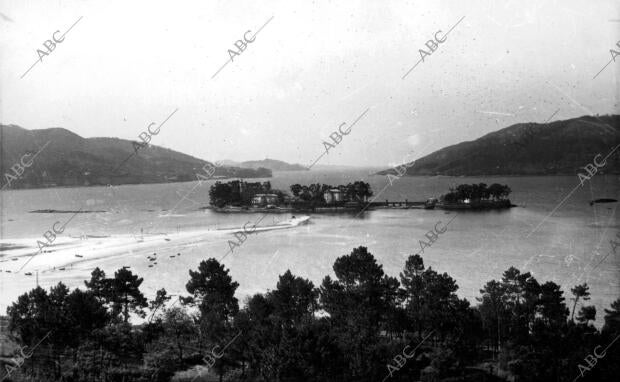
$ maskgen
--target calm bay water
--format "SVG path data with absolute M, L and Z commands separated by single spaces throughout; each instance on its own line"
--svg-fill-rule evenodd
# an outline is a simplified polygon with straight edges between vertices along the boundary
M 404 177 L 389 183 L 385 176 L 368 176 L 370 170 L 343 171 L 277 172 L 269 180 L 274 188 L 288 190 L 291 184 L 325 183 L 334 185 L 363 180 L 370 183 L 378 200 L 420 201 L 438 196 L 456 184 L 477 182 L 509 184 L 513 191 L 510 198 L 518 207 L 503 211 L 477 212 L 460 212 L 443 235 L 422 253 L 426 265 L 447 273 L 457 280 L 460 295 L 474 302 L 479 290 L 487 280 L 500 278 L 503 271 L 510 266 L 529 271 L 541 282 L 550 280 L 561 284 L 565 293 L 578 282 L 589 282 L 599 325 L 608 304 L 620 296 L 620 254 L 611 253 L 610 241 L 619 231 L 620 224 L 615 213 L 619 203 L 588 205 L 589 200 L 600 198 L 619 198 L 620 177 L 598 175 L 579 188 L 547 219 L 548 214 L 579 184 L 576 176 L 537 177 Z M 99 266 L 109 274 L 127 264 L 144 279 L 144 291 L 152 298 L 156 289 L 164 287 L 171 293 L 183 293 L 189 269 L 195 269 L 200 261 L 209 257 L 222 258 L 229 250 L 228 240 L 235 240 L 231 235 L 210 235 L 190 240 L 181 239 L 181 233 L 228 227 L 238 227 L 261 218 L 261 214 L 219 214 L 199 208 L 208 205 L 208 188 L 214 182 L 187 183 L 9 191 L 0 192 L 1 214 L 0 238 L 4 244 L 25 241 L 34 244 L 57 221 L 65 222 L 72 214 L 28 212 L 39 209 L 74 210 L 99 210 L 104 212 L 77 214 L 60 237 L 109 236 L 106 240 L 133 234 L 136 239 L 156 234 L 166 234 L 166 241 L 154 249 L 162 260 L 150 269 L 144 255 L 153 252 L 153 248 L 117 248 L 107 256 L 89 259 L 87 253 L 63 271 L 39 264 L 39 284 L 47 288 L 61 280 L 71 287 L 82 286 L 94 267 Z M 237 293 L 240 298 L 275 287 L 278 276 L 288 269 L 319 284 L 325 275 L 332 275 L 333 261 L 359 245 L 367 246 L 388 274 L 398 276 L 408 255 L 421 251 L 419 241 L 439 221 L 445 224 L 456 213 L 439 210 L 375 210 L 360 214 L 313 214 L 310 224 L 291 229 L 250 235 L 245 242 L 222 260 L 240 286 Z M 34 277 L 2 272 L 0 276 L 0 311 L 35 284 Z M 261 225 L 270 224 L 288 218 L 289 214 L 274 215 L 265 217 Z M 0 270 L 24 263 L 25 259 L 0 263 Z M 98 245 L 98 238 L 84 240 L 84 248 Z M 54 263 L 53 254 L 46 254 L 39 261 Z M 8 260 L 10 253 L 4 251 L 2 260 Z M 596 269 L 591 269 L 608 255 Z

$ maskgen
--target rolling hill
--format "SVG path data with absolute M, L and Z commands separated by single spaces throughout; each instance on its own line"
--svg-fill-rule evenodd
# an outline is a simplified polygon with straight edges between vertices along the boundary
M 473 141 L 464 142 L 443 148 L 408 164 L 406 175 L 440 175 L 463 176 L 500 175 L 573 175 L 593 160 L 594 156 L 600 154 L 605 158 L 614 147 L 620 144 L 620 114 L 600 117 L 588 116 L 542 124 L 534 123 L 519 123 L 485 135 Z M 607 164 L 597 172 L 620 174 L 620 149 L 607 159 Z M 396 170 L 392 168 L 377 172 L 381 175 L 397 174 Z
M 7 185 L 11 188 L 28 188 L 62 186 L 107 185 L 172 182 L 197 180 L 197 174 L 207 175 L 201 167 L 208 162 L 179 152 L 154 145 L 150 145 L 138 148 L 136 142 L 115 138 L 84 138 L 64 128 L 53 128 L 34 130 L 25 129 L 15 125 L 0 125 L 0 168 L 3 186 Z M 223 166 L 216 168 L 214 176 L 250 178 L 271 176 L 271 171 L 265 168 L 253 169 Z M 31 167 L 27 168 L 17 180 L 11 179 L 7 174 L 15 176 L 12 168 L 26 152 L 32 154 L 25 157 L 25 163 L 42 148 Z
M 240 167 L 257 169 L 261 167 L 269 169 L 273 171 L 308 171 L 308 168 L 299 164 L 290 164 L 286 162 L 278 160 L 270 159 L 263 159 L 265 160 L 245 161 L 240 164 Z
M 248 168 L 253 168 L 262 167 L 267 168 L 273 171 L 309 171 L 309 168 L 300 164 L 291 164 L 283 161 L 270 159 L 263 160 L 239 162 L 228 160 L 220 160 L 219 162 L 224 165 Z M 344 171 L 364 169 L 368 169 L 368 166 L 335 165 L 326 165 L 318 164 L 312 167 L 313 170 L 334 171 Z M 374 166 L 375 169 L 381 169 L 383 166 Z

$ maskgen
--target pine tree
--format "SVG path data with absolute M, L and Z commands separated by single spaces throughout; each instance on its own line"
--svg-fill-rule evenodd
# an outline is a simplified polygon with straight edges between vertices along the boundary
M 574 302 L 572 310 L 571 319 L 573 321 L 574 321 L 574 317 L 576 306 L 579 300 L 581 299 L 587 302 L 590 298 L 589 286 L 585 282 L 584 284 L 578 285 L 571 289 L 572 294 L 576 297 L 573 298 Z
M 142 293 L 139 288 L 144 279 L 132 274 L 130 269 L 122 268 L 115 272 L 114 279 L 110 279 L 110 291 L 113 308 L 113 312 L 118 312 L 122 313 L 124 322 L 127 323 L 129 319 L 130 310 L 142 317 L 146 316 L 143 309 L 148 306 L 147 300 Z
M 620 333 L 620 298 L 611 303 L 611 309 L 604 309 L 605 315 L 605 322 L 604 326 L 603 331 L 608 331 L 614 333 Z

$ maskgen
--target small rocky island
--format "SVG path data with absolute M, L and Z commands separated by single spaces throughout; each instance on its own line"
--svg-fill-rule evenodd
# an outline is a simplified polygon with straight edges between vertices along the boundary
M 453 210 L 472 209 L 476 210 L 491 209 L 498 209 L 509 208 L 514 206 L 507 197 L 512 191 L 509 186 L 495 183 L 488 186 L 483 182 L 478 184 L 461 184 L 454 188 L 450 188 L 449 192 L 441 196 L 435 207 L 443 209 Z

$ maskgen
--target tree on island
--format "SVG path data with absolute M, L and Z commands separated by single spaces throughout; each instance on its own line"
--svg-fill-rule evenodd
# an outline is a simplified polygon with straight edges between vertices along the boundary
M 232 202 L 232 188 L 230 183 L 223 183 L 218 181 L 211 186 L 209 191 L 210 203 L 211 205 L 215 205 L 221 207 Z
M 489 190 L 488 190 L 491 197 L 495 200 L 500 200 L 507 197 L 511 193 L 511 189 L 506 185 L 502 185 L 495 183 L 490 186 L 489 185 Z
M 444 202 L 449 203 L 464 203 L 466 200 L 473 201 L 489 200 L 491 198 L 495 201 L 504 200 L 511 193 L 511 189 L 506 185 L 502 185 L 495 183 L 487 187 L 486 183 L 481 183 L 477 184 L 461 184 L 454 188 L 450 188 L 448 193 L 441 197 Z
M 347 184 L 346 189 L 346 193 L 351 200 L 364 201 L 369 197 L 373 196 L 373 193 L 369 184 L 361 181 L 357 181 L 352 184 L 351 183 Z
M 274 194 L 278 195 L 279 200 L 283 201 L 286 195 L 283 191 L 277 190 L 271 188 L 271 183 L 268 181 L 262 183 L 258 182 L 245 182 L 238 180 L 235 180 L 224 183 L 218 181 L 211 185 L 209 192 L 210 204 L 219 207 L 223 207 L 229 205 L 249 205 L 253 197 L 257 194 Z
M 296 184 L 292 185 L 290 189 L 294 196 L 304 201 L 322 203 L 326 202 L 324 195 L 327 192 L 333 189 L 339 190 L 343 195 L 345 200 L 352 201 L 364 201 L 373 194 L 371 187 L 367 182 L 357 181 L 356 182 L 343 185 L 334 186 L 326 184 L 310 184 L 309 186 Z
M 299 197 L 300 193 L 302 190 L 302 186 L 299 184 L 293 184 L 295 185 L 291 185 L 290 188 L 293 195 L 293 196 L 298 197 Z

